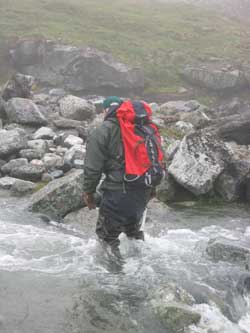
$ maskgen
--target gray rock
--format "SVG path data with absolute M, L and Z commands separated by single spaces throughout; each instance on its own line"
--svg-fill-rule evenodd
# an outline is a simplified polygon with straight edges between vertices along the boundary
M 237 264 L 244 262 L 249 259 L 250 253 L 250 248 L 247 240 L 245 241 L 239 241 L 220 237 L 215 239 L 211 239 L 208 244 L 206 251 L 209 256 L 215 261 L 225 261 L 233 263 L 239 263 Z
M 210 119 L 203 111 L 197 110 L 196 111 L 192 111 L 188 113 L 182 113 L 179 115 L 180 119 L 180 120 L 190 123 L 195 127 L 193 128 L 199 129 L 203 128 L 209 125 L 210 121 Z
M 6 115 L 9 122 L 14 122 L 19 124 L 36 125 L 34 126 L 40 125 L 44 125 L 48 122 L 40 111 L 37 105 L 32 102 L 31 100 L 22 98 L 11 98 L 6 104 L 5 111 L 6 109 Z
M 14 195 L 19 196 L 20 196 L 32 193 L 37 185 L 33 183 L 33 182 L 21 180 L 20 179 L 16 179 L 16 180 L 12 186 L 11 189 L 11 191 Z
M 42 213 L 47 214 L 53 218 L 57 219 L 63 217 L 70 212 L 82 207 L 83 205 L 82 193 L 83 193 L 83 170 L 74 170 L 67 175 L 61 178 L 54 180 L 32 196 L 29 206 L 33 211 Z
M 76 159 L 75 161 L 74 159 L 73 166 L 74 168 L 79 169 L 83 169 L 84 165 L 84 160 L 82 160 Z
M 5 110 L 5 102 L 0 95 L 0 119 L 4 119 L 6 117 Z
M 157 316 L 161 321 L 166 328 L 168 330 L 172 333 L 185 333 L 188 326 L 198 324 L 201 318 L 200 314 L 194 311 L 191 306 L 194 304 L 194 300 L 192 296 L 186 292 L 183 288 L 179 287 L 172 283 L 165 286 L 158 289 L 154 294 L 151 303 L 153 307 L 154 311 Z
M 55 89 L 51 89 L 49 92 L 50 97 L 51 96 L 62 97 L 66 95 L 66 91 L 64 89 L 58 88 L 53 88 Z
M 53 120 L 53 123 L 57 128 L 61 129 L 65 129 L 76 128 L 83 125 L 83 123 L 81 121 L 69 119 L 64 118 L 60 117 L 57 117 L 57 118 Z
M 224 169 L 227 164 L 231 161 L 231 156 L 229 151 L 225 145 L 209 134 L 204 134 L 201 132 L 196 132 L 188 135 L 183 139 L 178 150 L 174 156 L 168 170 L 178 183 L 196 195 L 204 194 L 210 192 L 213 188 L 214 182 Z
M 40 151 L 36 149 L 24 149 L 19 152 L 19 155 L 23 158 L 27 159 L 29 161 L 36 159 L 42 159 L 42 158 L 44 154 Z
M 160 112 L 168 116 L 173 115 L 177 115 L 180 113 L 187 113 L 198 110 L 204 112 L 208 110 L 208 108 L 197 101 L 196 100 L 182 101 L 184 100 L 180 100 L 176 101 L 170 101 L 165 103 L 160 106 Z
M 28 160 L 25 158 L 17 158 L 19 159 L 14 159 L 5 164 L 1 167 L 1 171 L 5 174 L 10 174 L 12 170 L 13 169 L 17 167 L 23 166 L 28 164 Z
M 52 179 L 56 179 L 62 177 L 64 174 L 62 170 L 54 170 L 56 171 L 53 171 L 49 174 L 54 178 Z
M 6 101 L 12 98 L 17 97 L 26 98 L 30 98 L 31 96 L 31 88 L 35 81 L 34 77 L 33 77 L 29 75 L 25 75 L 19 73 L 15 74 L 14 74 L 12 78 L 7 82 L 3 88 L 2 95 L 3 99 Z
M 11 57 L 14 64 L 22 73 L 33 75 L 42 85 L 49 86 L 60 87 L 68 91 L 80 92 L 85 91 L 96 93 L 97 90 L 113 89 L 117 89 L 121 91 L 132 91 L 144 88 L 144 77 L 142 71 L 138 69 L 133 69 L 123 64 L 118 62 L 109 54 L 90 48 L 79 48 L 71 46 L 58 44 L 48 41 L 40 39 L 36 39 L 26 40 L 28 39 L 17 42 L 14 49 L 10 50 Z
M 39 139 L 40 140 L 29 140 L 27 143 L 28 148 L 31 149 L 38 151 L 41 155 L 44 155 L 49 149 L 49 147 L 47 141 Z
M 186 135 L 187 134 L 188 134 L 194 131 L 194 127 L 192 123 L 184 121 L 178 121 L 177 123 L 176 121 L 175 127 Z
M 43 166 L 37 165 L 36 165 L 29 164 L 25 165 L 18 167 L 12 169 L 10 175 L 13 177 L 25 180 L 32 181 L 37 182 L 35 181 L 40 181 L 43 173 L 44 173 L 45 170 Z
M 232 118 L 234 119 L 230 119 L 226 118 L 222 123 L 217 126 L 216 133 L 220 138 L 226 141 L 234 141 L 239 144 L 243 145 L 250 144 L 250 119 L 249 115 L 245 115 L 247 116 L 237 116 Z
M 84 159 L 86 152 L 86 148 L 82 145 L 76 145 L 72 147 L 65 153 L 64 159 L 65 163 L 72 165 L 74 160 L 84 160 Z
M 16 180 L 15 178 L 6 176 L 7 177 L 4 177 L 0 178 L 0 189 L 11 189 L 11 188 L 15 182 Z
M 41 181 L 47 183 L 53 180 L 54 178 L 50 175 L 52 174 L 46 173 L 45 172 L 42 176 Z
M 225 201 L 231 202 L 236 201 L 243 198 L 245 185 L 246 176 L 250 173 L 250 161 L 235 161 L 230 163 L 227 167 L 218 178 L 215 183 L 215 189 Z
M 0 130 L 0 158 L 4 158 L 18 152 L 20 150 L 26 148 L 27 144 L 27 139 L 26 134 L 23 130 L 19 129 L 15 129 L 13 130 L 8 130 L 10 131 L 4 130 Z
M 40 139 L 45 139 L 43 140 L 49 139 L 47 140 L 52 139 L 53 139 L 55 135 L 55 133 L 51 128 L 47 127 L 42 127 L 36 131 L 33 136 L 34 141 L 35 140 Z
M 83 139 L 82 139 L 78 137 L 73 135 L 69 135 L 64 141 L 64 145 L 69 148 L 70 148 L 77 145 L 82 145 L 83 143 Z
M 181 186 L 177 183 L 176 182 L 171 175 L 167 174 L 165 178 L 157 188 L 156 195 L 157 199 L 165 203 L 181 202 L 186 201 L 190 201 L 194 200 L 194 195 Z
M 91 103 L 86 100 L 72 95 L 68 95 L 60 100 L 59 105 L 60 103 L 60 113 L 62 117 L 75 120 L 81 121 L 89 119 L 93 119 L 95 116 L 95 108 L 94 104 Z
M 42 161 L 48 171 L 48 169 L 53 169 L 62 167 L 63 165 L 63 158 L 53 153 L 49 153 L 45 154 L 42 160 Z
M 247 81 L 243 73 L 238 70 L 226 71 L 215 69 L 211 69 L 208 67 L 203 67 L 201 68 L 188 66 L 182 70 L 181 73 L 183 77 L 192 83 L 200 85 L 212 90 L 218 91 L 222 91 L 235 89 L 236 90 L 243 87 L 247 87 Z

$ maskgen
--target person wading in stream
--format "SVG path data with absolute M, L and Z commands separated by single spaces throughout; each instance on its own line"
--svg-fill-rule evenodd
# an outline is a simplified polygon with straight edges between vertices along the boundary
M 120 242 L 118 238 L 123 231 L 128 238 L 144 240 L 144 234 L 141 228 L 141 219 L 148 202 L 155 192 L 155 186 L 159 184 L 164 174 L 163 157 L 158 129 L 151 121 L 152 110 L 147 103 L 140 101 L 133 102 L 129 100 L 123 101 L 118 97 L 112 95 L 103 101 L 103 105 L 105 117 L 103 123 L 90 134 L 87 141 L 87 148 L 84 166 L 84 200 L 89 209 L 96 209 L 96 204 L 94 195 L 103 173 L 105 178 L 101 185 L 102 196 L 96 228 L 97 235 L 104 245 L 109 245 L 113 253 L 120 259 L 119 246 Z

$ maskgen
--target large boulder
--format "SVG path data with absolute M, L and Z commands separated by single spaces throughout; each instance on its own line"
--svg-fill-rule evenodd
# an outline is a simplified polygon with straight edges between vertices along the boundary
M 197 67 L 187 66 L 181 71 L 181 75 L 186 79 L 192 83 L 205 87 L 211 90 L 218 91 L 237 90 L 243 87 L 247 87 L 248 85 L 247 81 L 244 75 L 241 71 L 237 70 L 228 70 L 209 68 L 209 66 Z
M 32 102 L 31 100 L 22 98 L 11 98 L 6 104 L 5 109 L 7 118 L 9 122 L 10 122 L 27 125 L 33 125 L 37 126 L 46 124 L 47 122 L 46 118 L 43 115 L 40 111 L 37 105 Z
M 23 130 L 19 129 L 16 129 L 12 130 L 8 130 L 10 131 L 4 130 L 0 130 L 0 158 L 4 158 L 14 153 L 16 153 L 22 149 L 26 148 L 27 144 L 27 139 L 26 134 Z
M 226 141 L 234 141 L 239 144 L 243 145 L 247 145 L 250 144 L 250 121 L 249 112 L 248 115 L 238 115 L 227 118 L 222 122 L 219 121 L 218 125 L 216 127 L 216 134 L 221 138 Z
M 228 149 L 223 142 L 219 141 L 210 134 L 199 131 L 188 135 L 183 139 L 178 150 L 174 156 L 168 170 L 178 183 L 196 195 L 206 194 L 212 190 L 214 182 L 219 175 L 221 174 L 225 167 L 231 160 L 231 155 Z
M 60 113 L 62 117 L 70 119 L 82 121 L 84 120 L 93 119 L 95 115 L 95 107 L 93 103 L 91 103 L 84 99 L 72 95 L 68 95 L 60 100 L 59 104 L 60 106 Z
M 13 76 L 5 85 L 2 92 L 2 96 L 5 101 L 15 97 L 28 98 L 32 97 L 31 96 L 31 90 L 32 86 L 35 81 L 34 77 L 33 77 L 29 75 L 25 75 L 18 73 L 17 73 L 13 75 Z
M 67 214 L 79 208 L 83 207 L 83 200 L 82 196 L 83 190 L 83 170 L 74 170 L 67 175 L 61 178 L 52 181 L 42 189 L 33 195 L 30 202 L 29 206 L 32 211 L 46 214 L 52 217 L 52 218 L 59 219 L 63 217 Z
M 16 43 L 15 47 L 10 52 L 12 60 L 16 68 L 23 73 L 33 75 L 41 84 L 63 88 L 67 91 L 81 92 L 83 91 L 96 93 L 97 90 L 109 89 L 116 89 L 123 91 L 141 90 L 144 86 L 144 77 L 141 70 L 137 69 L 133 69 L 115 60 L 111 55 L 89 47 L 81 48 L 66 45 L 62 45 L 46 40 L 36 40 L 21 40 Z
M 236 201 L 240 199 L 244 199 L 245 194 L 246 178 L 250 171 L 250 161 L 235 161 L 229 164 L 227 167 L 218 178 L 215 183 L 215 189 L 225 201 L 231 202 Z

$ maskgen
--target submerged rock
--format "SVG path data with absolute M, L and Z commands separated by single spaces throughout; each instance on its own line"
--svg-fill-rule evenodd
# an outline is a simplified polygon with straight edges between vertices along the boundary
M 177 286 L 173 283 L 172 283 L 160 288 L 153 294 L 153 298 L 151 302 L 153 307 L 154 311 L 168 331 L 172 333 L 185 333 L 187 328 L 191 325 L 198 324 L 201 318 L 200 314 L 194 311 L 191 306 L 194 305 L 195 302 L 193 297 L 181 287 Z
M 67 175 L 61 178 L 52 181 L 42 189 L 33 195 L 30 202 L 29 207 L 32 211 L 47 214 L 53 218 L 58 219 L 63 217 L 70 212 L 75 210 L 83 206 L 83 200 L 82 196 L 83 190 L 83 170 L 74 170 Z
M 248 243 L 247 245 L 247 242 L 238 241 L 230 239 L 220 237 L 215 239 L 211 239 L 208 244 L 206 251 L 211 258 L 216 261 L 226 261 L 234 263 L 240 263 L 244 262 L 249 259 L 250 255 L 250 248 Z

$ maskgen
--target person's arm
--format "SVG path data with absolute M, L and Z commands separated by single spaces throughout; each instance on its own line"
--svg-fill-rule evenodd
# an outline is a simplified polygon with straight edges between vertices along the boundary
M 84 200 L 89 209 L 93 209 L 97 206 L 95 206 L 94 194 L 101 178 L 104 168 L 105 162 L 107 158 L 107 149 L 109 136 L 109 132 L 107 127 L 103 123 L 103 125 L 95 129 L 88 138 L 86 154 L 84 164 L 84 182 L 83 186 L 84 190 Z

